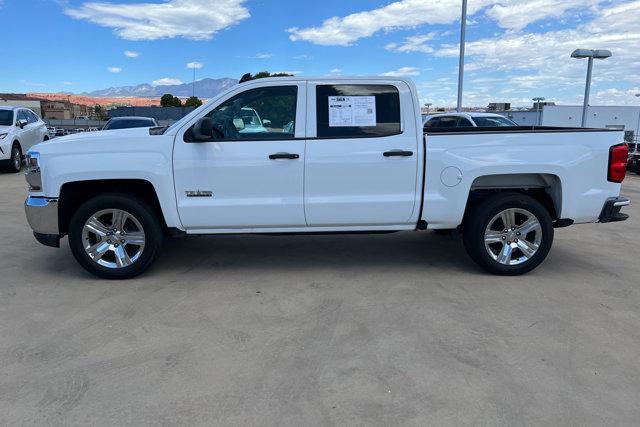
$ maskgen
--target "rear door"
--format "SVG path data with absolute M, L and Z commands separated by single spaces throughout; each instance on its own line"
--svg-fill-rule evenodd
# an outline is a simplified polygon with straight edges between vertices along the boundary
M 418 141 L 416 123 L 417 113 L 409 86 L 402 82 L 392 81 L 381 81 L 374 84 L 364 84 L 356 80 L 352 82 L 338 82 L 331 84 L 319 81 L 309 81 L 307 88 L 307 108 L 308 112 L 304 191 L 305 209 L 307 224 L 312 227 L 331 226 L 378 226 L 406 224 L 410 222 L 415 207 L 418 169 Z
M 188 123 L 177 133 L 174 150 L 174 175 L 177 204 L 182 225 L 188 229 L 239 229 L 304 227 L 303 184 L 305 149 L 305 108 L 306 86 L 304 82 L 288 81 L 284 83 L 258 81 L 254 84 L 244 85 Z M 215 131 L 210 140 L 196 141 L 193 137 L 193 126 L 196 120 L 205 116 L 210 118 Z

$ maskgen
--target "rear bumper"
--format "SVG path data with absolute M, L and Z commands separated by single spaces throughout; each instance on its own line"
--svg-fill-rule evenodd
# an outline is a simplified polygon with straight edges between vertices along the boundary
M 630 205 L 630 200 L 625 197 L 615 197 L 613 198 L 609 198 L 605 203 L 599 218 L 599 222 L 602 223 L 623 221 L 628 219 L 629 215 L 620 212 L 623 207 Z
M 34 233 L 35 238 L 41 243 L 48 246 L 58 247 L 60 238 L 59 234 L 58 217 L 58 199 L 54 198 L 38 197 L 30 197 L 25 202 L 25 212 L 27 220 Z

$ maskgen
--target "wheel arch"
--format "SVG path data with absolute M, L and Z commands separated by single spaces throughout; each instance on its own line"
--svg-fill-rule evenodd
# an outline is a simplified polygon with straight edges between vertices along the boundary
M 62 185 L 60 191 L 58 210 L 60 236 L 68 233 L 70 221 L 74 213 L 83 203 L 92 198 L 101 194 L 110 193 L 116 193 L 134 196 L 147 203 L 156 213 L 164 230 L 168 230 L 167 224 L 160 203 L 156 190 L 152 183 L 143 179 L 106 179 L 102 180 L 88 180 L 67 182 Z
M 480 200 L 490 195 L 500 192 L 518 192 L 526 194 L 537 200 L 547 209 L 553 220 L 561 219 L 562 210 L 562 182 L 559 176 L 554 174 L 542 173 L 516 173 L 512 174 L 496 174 L 480 176 L 474 179 L 470 189 L 465 210 L 465 217 L 471 207 Z

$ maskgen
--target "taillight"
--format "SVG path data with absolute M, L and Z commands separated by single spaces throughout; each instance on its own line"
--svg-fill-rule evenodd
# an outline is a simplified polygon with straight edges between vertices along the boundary
M 617 183 L 621 183 L 625 179 L 628 156 L 628 148 L 627 144 L 620 144 L 620 145 L 611 146 L 609 155 L 608 176 L 608 181 Z

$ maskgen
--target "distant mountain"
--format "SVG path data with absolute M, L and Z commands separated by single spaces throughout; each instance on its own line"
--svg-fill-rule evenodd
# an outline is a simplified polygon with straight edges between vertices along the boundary
M 135 86 L 131 86 L 111 87 L 107 89 L 99 90 L 84 94 L 93 97 L 158 97 L 168 93 L 180 97 L 187 97 L 192 95 L 193 91 L 193 83 L 187 83 L 176 85 L 164 85 L 156 86 L 146 83 Z M 210 78 L 205 78 L 195 82 L 195 94 L 200 98 L 212 98 L 221 92 L 238 83 L 238 80 L 227 78 L 214 79 Z

